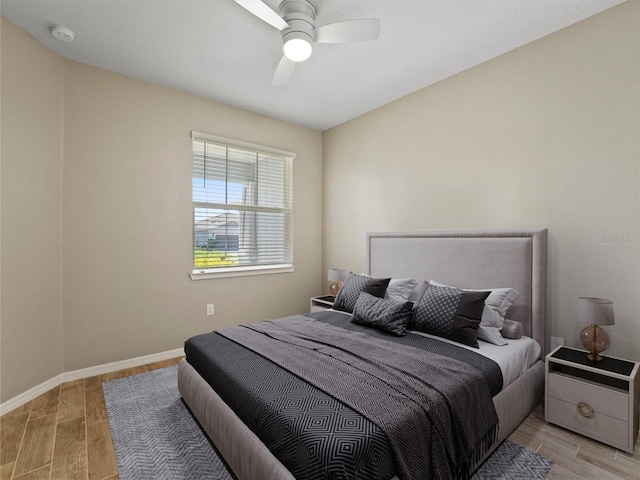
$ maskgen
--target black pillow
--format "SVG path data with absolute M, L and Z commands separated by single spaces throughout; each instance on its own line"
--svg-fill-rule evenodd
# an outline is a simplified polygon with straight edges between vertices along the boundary
M 363 292 L 367 286 L 372 285 L 368 292 L 380 298 L 385 297 L 386 287 L 391 279 L 379 279 L 361 275 L 351 274 L 343 284 L 334 302 L 333 307 L 336 310 L 344 311 L 352 313 L 359 296 Z M 382 283 L 386 280 L 386 284 Z
M 413 302 L 398 302 L 394 300 L 375 297 L 368 293 L 362 292 L 358 298 L 353 311 L 351 322 L 372 327 L 389 333 L 397 336 L 401 336 L 405 335 L 411 318 L 413 306 Z
M 391 278 L 381 279 L 375 278 L 371 278 L 364 287 L 362 291 L 379 298 L 384 298 L 387 288 L 390 282 Z
M 488 296 L 490 292 L 486 291 L 475 292 L 465 291 L 456 288 L 440 287 L 429 285 L 415 308 L 409 328 L 445 338 L 473 347 L 478 348 L 477 333 L 484 307 L 484 301 Z

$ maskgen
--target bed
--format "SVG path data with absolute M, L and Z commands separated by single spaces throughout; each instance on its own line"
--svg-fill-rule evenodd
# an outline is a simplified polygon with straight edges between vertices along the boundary
M 546 229 L 534 230 L 521 230 L 430 232 L 397 232 L 369 233 L 366 239 L 368 274 L 376 278 L 414 278 L 418 283 L 434 281 L 464 289 L 481 289 L 509 287 L 518 291 L 520 296 L 507 312 L 507 318 L 517 322 L 525 337 L 531 337 L 537 343 L 536 358 L 520 373 L 507 372 L 510 360 L 502 368 L 504 387 L 491 398 L 499 421 L 490 446 L 483 451 L 482 457 L 474 460 L 476 466 L 513 431 L 541 400 L 544 389 L 544 356 L 547 350 L 546 329 Z M 283 480 L 296 478 L 229 406 L 210 384 L 189 361 L 188 353 L 187 359 L 181 362 L 178 369 L 178 388 L 186 404 L 239 479 Z M 332 321 L 343 322 L 334 314 Z M 501 350 L 488 344 L 490 350 Z

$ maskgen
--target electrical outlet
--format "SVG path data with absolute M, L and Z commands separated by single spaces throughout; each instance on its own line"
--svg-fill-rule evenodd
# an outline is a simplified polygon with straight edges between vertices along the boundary
M 207 316 L 213 316 L 214 314 L 214 304 L 207 304 Z
M 552 350 L 559 346 L 563 346 L 564 344 L 564 338 L 560 337 L 556 337 L 552 336 L 551 339 L 551 348 Z

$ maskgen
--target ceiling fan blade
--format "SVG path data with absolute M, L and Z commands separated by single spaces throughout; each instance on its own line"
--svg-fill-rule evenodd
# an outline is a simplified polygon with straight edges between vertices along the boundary
M 272 85 L 275 86 L 282 86 L 287 84 L 293 73 L 295 69 L 296 63 L 285 56 L 284 55 L 279 63 L 273 78 Z
M 282 30 L 289 27 L 288 23 L 273 10 L 260 0 L 234 0 L 240 5 L 253 14 L 262 20 L 280 30 Z
M 367 41 L 377 39 L 380 34 L 380 23 L 379 19 L 371 18 L 373 19 L 363 19 L 343 21 L 322 26 L 316 29 L 316 41 L 320 43 L 347 43 Z

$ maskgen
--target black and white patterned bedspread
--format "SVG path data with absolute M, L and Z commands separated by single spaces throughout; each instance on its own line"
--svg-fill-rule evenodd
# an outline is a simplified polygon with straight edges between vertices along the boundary
M 355 479 L 386 480 L 397 474 L 389 442 L 383 431 L 372 422 L 349 407 L 291 373 L 257 354 L 216 333 L 212 332 L 190 338 L 185 345 L 186 359 L 297 479 Z M 498 393 L 502 386 L 502 376 L 498 366 L 486 357 L 448 343 L 413 334 L 398 338 L 367 327 L 351 324 L 348 316 L 336 312 L 324 311 L 307 315 L 344 329 L 365 332 L 376 337 L 430 351 L 466 362 L 478 368 L 487 379 L 491 395 Z

